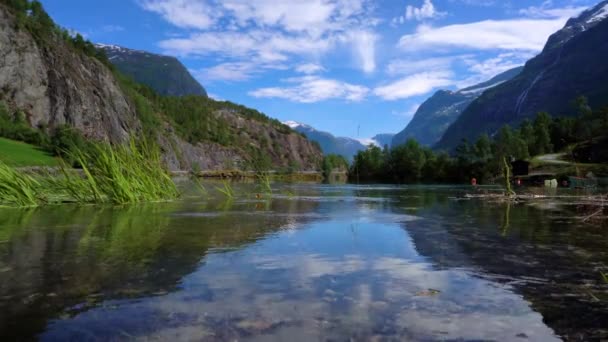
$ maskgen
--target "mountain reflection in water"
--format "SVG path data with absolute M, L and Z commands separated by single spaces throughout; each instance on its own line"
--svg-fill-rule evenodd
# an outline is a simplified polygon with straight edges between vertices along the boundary
M 145 339 L 172 340 L 345 340 L 523 340 L 595 339 L 606 338 L 603 322 L 608 321 L 608 295 L 598 276 L 608 263 L 608 231 L 571 219 L 573 208 L 562 203 L 553 206 L 492 204 L 479 201 L 458 201 L 452 198 L 459 190 L 446 187 L 395 187 L 295 185 L 275 185 L 275 198 L 268 201 L 239 200 L 219 202 L 188 198 L 181 202 L 115 208 L 57 206 L 33 210 L 0 210 L 0 340 L 116 340 Z

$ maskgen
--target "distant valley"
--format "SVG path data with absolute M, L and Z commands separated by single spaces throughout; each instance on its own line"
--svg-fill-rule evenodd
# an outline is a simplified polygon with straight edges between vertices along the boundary
M 320 131 L 311 126 L 293 121 L 286 121 L 284 123 L 296 131 L 304 135 L 309 139 L 319 144 L 324 154 L 330 154 L 341 155 L 351 162 L 354 155 L 358 152 L 366 149 L 370 144 L 379 146 L 390 145 L 394 136 L 393 134 L 379 134 L 370 139 L 361 140 L 345 137 L 337 137 L 328 132 Z

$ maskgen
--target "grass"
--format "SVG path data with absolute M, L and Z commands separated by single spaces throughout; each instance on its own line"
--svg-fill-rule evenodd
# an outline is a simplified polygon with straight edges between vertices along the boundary
M 66 182 L 70 185 L 76 185 L 76 189 L 92 198 L 94 202 L 111 202 L 115 204 L 122 204 L 140 202 L 162 201 L 179 197 L 179 193 L 176 186 L 167 171 L 163 168 L 159 151 L 146 145 L 145 142 L 139 146 L 132 139 L 130 144 L 117 146 L 113 148 L 106 144 L 97 144 L 86 150 L 76 150 L 73 157 L 83 168 L 86 181 Z
M 41 184 L 32 177 L 17 171 L 0 160 L 0 205 L 5 206 L 27 207 L 36 206 L 42 201 L 39 195 Z
M 272 194 L 271 180 L 269 174 L 265 172 L 261 172 L 256 175 L 256 176 L 258 180 L 259 187 L 261 192 L 268 194 Z
M 608 273 L 605 274 L 605 273 L 600 272 L 601 275 L 605 283 L 608 284 Z
M 217 190 L 221 193 L 227 198 L 229 199 L 233 199 L 235 197 L 235 193 L 232 187 L 229 182 L 230 181 L 225 180 L 223 181 L 222 182 L 223 186 L 221 187 L 216 187 L 216 191 Z
M 82 174 L 74 172 L 62 163 L 60 175 L 29 176 L 19 172 L 4 163 L 0 164 L 0 205 L 22 207 L 64 202 L 91 203 L 106 203 L 121 204 L 172 200 L 180 196 L 176 186 L 167 171 L 163 168 L 158 149 L 147 146 L 145 142 L 138 146 L 133 139 L 130 144 L 113 147 L 106 144 L 93 144 L 85 149 L 76 149 L 70 152 L 70 157 L 82 166 Z
M 57 159 L 53 157 L 44 151 L 32 145 L 25 143 L 3 138 L 0 138 L 0 161 L 1 161 L 10 166 L 20 167 L 33 166 L 56 166 L 59 164 Z

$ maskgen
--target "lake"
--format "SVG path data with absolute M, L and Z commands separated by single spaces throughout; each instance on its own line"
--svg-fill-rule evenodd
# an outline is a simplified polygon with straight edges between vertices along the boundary
M 250 185 L 234 186 L 238 195 L 234 200 L 210 199 L 192 194 L 177 202 L 115 207 L 65 205 L 26 210 L 0 209 L 0 340 L 85 341 L 131 340 L 244 341 L 393 341 L 414 340 L 515 341 L 596 340 L 608 339 L 608 284 L 604 283 L 600 272 L 608 273 L 608 228 L 604 222 L 582 221 L 589 211 L 585 204 L 541 199 L 518 204 L 460 197 L 468 188 L 441 186 L 403 186 L 274 184 L 272 199 L 256 199 Z

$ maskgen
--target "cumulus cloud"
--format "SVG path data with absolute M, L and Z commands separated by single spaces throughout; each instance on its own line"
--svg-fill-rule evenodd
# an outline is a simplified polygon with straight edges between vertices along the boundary
M 286 61 L 303 54 L 315 56 L 321 55 L 336 47 L 338 43 L 346 42 L 351 44 L 359 65 L 364 72 L 372 72 L 375 68 L 375 35 L 372 30 L 375 23 L 367 0 L 291 0 L 278 2 L 274 0 L 138 0 L 142 8 L 160 15 L 168 22 L 178 27 L 191 30 L 183 37 L 161 41 L 160 45 L 167 53 L 184 56 L 191 55 L 216 55 L 233 59 L 231 62 L 245 62 L 252 59 L 265 62 Z M 355 38 L 351 33 L 359 30 L 363 33 Z
M 363 86 L 351 84 L 337 80 L 324 78 L 312 75 L 290 78 L 284 81 L 291 85 L 284 87 L 272 87 L 259 89 L 249 92 L 249 95 L 259 98 L 278 98 L 303 103 L 313 103 L 331 99 L 340 99 L 354 102 L 363 100 L 369 92 L 368 88 Z
M 453 74 L 448 71 L 436 71 L 432 72 L 424 72 L 408 76 L 386 85 L 378 87 L 373 90 L 374 94 L 386 100 L 392 100 L 405 99 L 419 95 L 423 95 L 437 88 L 453 85 L 454 81 L 452 80 Z
M 165 20 L 178 27 L 184 28 L 207 29 L 213 25 L 218 14 L 206 1 L 188 0 L 140 0 L 139 3 L 144 9 L 161 15 Z
M 404 15 L 393 18 L 392 23 L 393 25 L 398 24 L 403 24 L 409 20 L 417 20 L 419 21 L 427 19 L 434 19 L 442 17 L 448 13 L 437 11 L 434 5 L 431 0 L 424 0 L 424 1 L 420 8 L 410 5 L 406 7 Z
M 279 32 L 275 32 L 259 30 L 253 30 L 246 33 L 226 31 L 222 32 L 203 32 L 193 34 L 186 38 L 176 38 L 160 41 L 160 47 L 172 54 L 183 55 L 208 55 L 213 54 L 226 57 L 250 60 L 254 59 L 269 62 L 284 61 L 288 59 L 288 54 L 304 55 L 308 54 L 313 55 L 320 54 L 328 50 L 334 42 L 329 38 L 315 39 L 305 36 L 296 37 Z
M 424 2 L 420 8 L 409 5 L 406 7 L 406 11 L 405 18 L 408 20 L 420 20 L 432 18 L 443 15 L 443 13 L 436 10 L 431 0 L 424 0 Z

